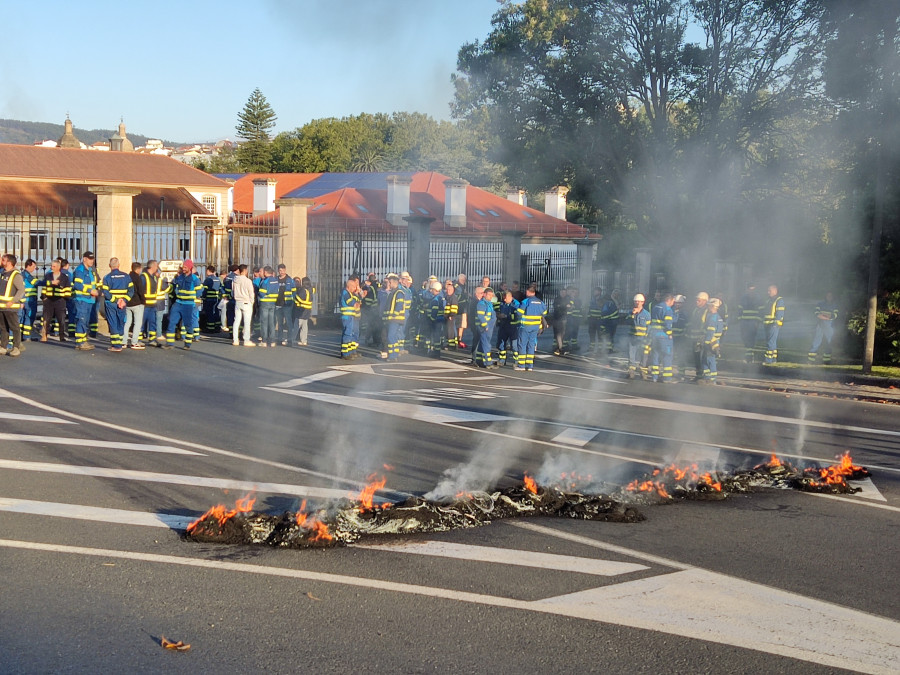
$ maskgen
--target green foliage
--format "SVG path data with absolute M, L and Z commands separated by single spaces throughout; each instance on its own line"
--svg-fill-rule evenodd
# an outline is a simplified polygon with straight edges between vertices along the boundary
M 195 158 L 192 162 L 192 166 L 208 173 L 214 174 L 231 173 L 238 173 L 242 172 L 237 155 L 233 148 L 222 148 L 219 153 L 207 159 L 202 157 Z
M 238 124 L 236 128 L 237 135 L 246 141 L 237 149 L 237 159 L 242 170 L 248 172 L 266 172 L 272 169 L 272 151 L 269 133 L 274 128 L 277 117 L 274 111 L 258 87 L 251 94 L 244 107 L 238 114 Z
M 894 291 L 879 299 L 879 309 L 877 314 L 875 334 L 875 360 L 882 363 L 900 363 L 900 291 Z M 848 329 L 851 334 L 858 337 L 860 350 L 865 333 L 867 316 L 865 311 L 852 313 L 848 321 Z

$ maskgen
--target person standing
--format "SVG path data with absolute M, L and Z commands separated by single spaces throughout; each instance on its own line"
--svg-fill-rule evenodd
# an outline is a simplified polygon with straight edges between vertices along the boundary
M 525 291 L 525 299 L 520 303 L 516 310 L 519 320 L 517 347 L 518 355 L 515 370 L 526 371 L 532 371 L 538 337 L 546 325 L 547 308 L 543 301 L 536 296 L 537 288 L 535 284 L 530 284 Z
M 639 376 L 643 379 L 647 379 L 649 374 L 648 369 L 650 346 L 649 328 L 651 317 L 650 313 L 644 308 L 645 298 L 643 294 L 637 293 L 633 299 L 633 307 L 629 320 L 631 327 L 629 343 L 629 365 L 628 378 L 633 379 Z
M 553 303 L 552 322 L 556 348 L 553 353 L 558 356 L 565 355 L 565 338 L 568 313 L 568 287 L 561 289 Z
M 832 343 L 834 332 L 833 322 L 838 318 L 838 308 L 833 295 L 829 290 L 823 300 L 818 303 L 815 310 L 816 328 L 812 345 L 808 354 L 808 360 L 809 364 L 815 364 L 820 347 L 824 344 L 824 349 L 822 355 L 824 365 L 830 365 L 832 358 Z
M 222 296 L 225 303 L 225 307 L 224 312 L 220 312 L 220 317 L 222 324 L 222 332 L 229 332 L 234 320 L 234 308 L 235 304 L 232 293 L 232 285 L 239 268 L 239 264 L 233 264 L 229 267 L 229 271 L 222 282 Z
M 219 303 L 221 296 L 221 279 L 217 276 L 215 266 L 209 264 L 206 269 L 206 277 L 203 281 L 202 300 L 202 313 L 204 317 L 205 327 L 206 332 L 211 333 L 218 333 L 220 329 L 221 323 L 219 313 Z
M 362 301 L 359 292 L 359 281 L 353 276 L 345 282 L 345 288 L 342 292 L 340 300 L 340 309 L 342 324 L 341 351 L 341 358 L 347 360 L 358 358 L 357 348 L 358 350 L 359 329 Z
M 260 331 L 259 347 L 275 347 L 275 304 L 278 298 L 279 286 L 279 281 L 274 275 L 274 270 L 269 266 L 265 266 L 258 287 L 258 296 Z
M 278 290 L 274 305 L 275 334 L 274 338 L 284 346 L 288 346 L 293 337 L 292 332 L 293 320 L 295 285 L 293 279 L 288 275 L 284 264 L 279 264 L 277 268 L 277 274 Z
M 496 321 L 496 314 L 494 310 L 494 290 L 488 286 L 484 291 L 482 299 L 477 303 L 477 316 L 479 324 L 479 344 L 475 354 L 476 365 L 485 368 L 494 368 L 499 367 L 492 361 L 492 339 Z
M 180 323 L 184 344 L 183 349 L 190 350 L 195 334 L 194 317 L 198 299 L 202 292 L 202 284 L 194 272 L 192 260 L 187 259 L 183 262 L 180 272 L 173 280 L 170 286 L 169 295 L 173 301 L 170 307 L 168 323 L 166 330 L 166 348 L 171 350 L 174 346 L 176 331 Z
M 145 281 L 141 273 L 142 266 L 140 262 L 133 262 L 129 275 L 132 285 L 133 293 L 126 304 L 125 313 L 124 340 L 125 346 L 134 350 L 142 350 L 146 348 L 140 341 L 140 335 L 142 327 L 146 301 L 146 290 Z
M 500 310 L 497 316 L 497 327 L 498 337 L 497 341 L 498 361 L 500 365 L 507 365 L 510 359 L 515 367 L 518 362 L 518 323 L 519 319 L 517 309 L 519 304 L 514 298 L 513 291 L 507 291 L 500 305 Z
M 459 320 L 458 319 L 459 312 L 458 297 L 455 292 L 455 286 L 451 279 L 445 282 L 444 288 L 445 308 L 446 330 L 446 346 L 450 349 L 457 349 L 459 344 L 458 327 Z
M 589 351 L 594 352 L 600 349 L 601 339 L 601 324 L 602 308 L 604 301 L 602 288 L 598 287 L 593 289 L 587 312 L 587 322 L 589 342 Z
M 440 359 L 440 353 L 446 334 L 446 301 L 442 291 L 441 283 L 436 280 L 431 283 L 429 288 L 430 298 L 428 305 L 427 317 L 429 321 L 429 330 L 426 339 L 426 350 L 431 357 Z
M 457 328 L 457 347 L 460 349 L 466 349 L 467 345 L 463 342 L 463 335 L 468 325 L 469 305 L 471 300 L 470 295 L 467 289 L 467 275 L 460 272 L 454 285 L 454 294 L 457 299 L 458 315 Z
M 706 314 L 705 331 L 702 346 L 703 376 L 697 381 L 701 383 L 716 384 L 717 376 L 717 360 L 720 350 L 720 341 L 724 331 L 724 321 L 719 312 L 722 303 L 719 298 L 712 298 L 708 301 Z
M 243 346 L 248 347 L 256 347 L 255 343 L 251 340 L 253 309 L 255 290 L 252 280 L 247 275 L 249 267 L 245 264 L 241 264 L 232 278 L 231 291 L 234 302 L 234 317 L 232 325 L 232 346 L 238 346 L 240 341 L 240 330 L 243 322 Z
M 570 286 L 568 290 L 568 301 L 565 333 L 564 338 L 564 349 L 565 353 L 578 353 L 578 336 L 584 312 L 583 306 L 579 294 L 579 289 L 574 286 Z
M 94 254 L 90 251 L 85 251 L 82 256 L 82 263 L 75 268 L 72 278 L 72 290 L 74 299 L 75 323 L 75 349 L 82 351 L 94 350 L 94 346 L 87 343 L 88 335 L 99 292 L 98 287 L 99 283 L 94 266 Z
M 467 302 L 468 311 L 466 320 L 471 333 L 471 337 L 469 346 L 472 363 L 475 363 L 475 353 L 478 347 L 480 339 L 480 330 L 477 312 L 477 305 L 483 299 L 484 291 L 484 286 L 479 286 L 474 289 L 472 298 Z
M 400 273 L 400 284 L 399 289 L 403 295 L 404 305 L 404 318 L 400 352 L 402 354 L 408 354 L 408 342 L 410 335 L 410 322 L 414 320 L 413 316 L 414 306 L 414 294 L 412 288 L 413 281 L 411 276 L 406 270 Z
M 695 375 L 694 380 L 697 381 L 701 380 L 703 370 L 702 355 L 702 348 L 703 342 L 706 332 L 706 317 L 708 310 L 707 303 L 708 305 L 709 296 L 707 292 L 702 291 L 697 294 L 695 301 L 695 307 L 692 312 L 688 325 L 688 336 L 693 350 L 695 370 Z
M 162 333 L 161 318 L 157 312 L 157 302 L 162 299 L 164 311 L 165 295 L 162 291 L 158 264 L 156 260 L 151 259 L 147 263 L 145 270 L 140 276 L 140 282 L 139 286 L 144 297 L 144 308 L 141 323 L 141 333 L 146 336 L 147 341 L 158 346 L 157 335 Z
M 21 342 L 21 331 L 19 323 L 19 313 L 24 303 L 25 291 L 25 285 L 21 273 L 16 269 L 17 257 L 12 254 L 4 254 L 0 260 L 2 267 L 0 274 L 0 350 L 12 357 L 18 357 L 23 349 Z
M 660 377 L 664 383 L 674 382 L 673 359 L 673 347 L 672 332 L 674 321 L 674 317 L 672 308 L 674 304 L 674 294 L 666 293 L 662 302 L 656 303 L 651 314 L 650 330 L 651 338 L 651 377 L 654 382 L 660 381 Z
M 74 337 L 76 328 L 76 310 L 74 289 L 72 285 L 74 278 L 74 268 L 71 267 L 69 261 L 63 258 L 61 264 L 61 271 L 65 272 L 70 282 L 65 298 L 66 300 L 67 324 L 66 329 L 69 337 Z
M 785 305 L 783 298 L 778 295 L 778 288 L 774 284 L 767 287 L 768 299 L 763 306 L 761 313 L 766 339 L 766 348 L 764 360 L 764 365 L 774 365 L 777 361 L 777 341 L 780 328 L 783 324 Z
M 116 257 L 109 260 L 110 272 L 103 278 L 102 287 L 105 300 L 105 312 L 110 334 L 110 343 L 109 352 L 121 352 L 123 348 L 123 338 L 125 323 L 127 302 L 133 297 L 133 285 L 131 277 L 119 269 L 119 261 Z
M 399 276 L 393 273 L 386 276 L 387 286 L 387 296 L 383 313 L 383 321 L 387 327 L 387 361 L 399 361 L 402 344 L 403 333 L 406 316 L 405 292 L 401 290 Z
M 741 298 L 738 308 L 738 317 L 742 342 L 745 349 L 745 363 L 753 363 L 754 351 L 760 320 L 760 304 L 755 283 L 749 281 L 745 292 Z
M 38 340 L 38 334 L 32 332 L 33 326 L 37 313 L 37 299 L 38 291 L 34 274 L 37 266 L 35 261 L 30 258 L 26 260 L 21 273 L 23 282 L 25 287 L 25 294 L 22 307 L 19 313 L 19 320 L 21 333 L 23 341 Z
M 619 289 L 614 289 L 606 299 L 601 309 L 601 315 L 600 320 L 602 329 L 601 336 L 605 334 L 609 340 L 607 350 L 608 355 L 615 351 L 615 339 L 620 316 L 618 303 L 619 299 Z
M 308 326 L 312 311 L 312 297 L 313 289 L 310 277 L 298 278 L 294 277 L 295 289 L 293 299 L 293 318 L 288 340 L 297 339 L 297 346 L 308 346 Z
M 67 328 L 66 317 L 66 299 L 70 284 L 68 276 L 61 268 L 62 259 L 56 258 L 51 263 L 51 270 L 47 272 L 42 282 L 43 296 L 42 327 L 40 341 L 46 342 L 51 332 L 54 320 L 57 326 L 58 338 L 61 343 L 66 341 Z

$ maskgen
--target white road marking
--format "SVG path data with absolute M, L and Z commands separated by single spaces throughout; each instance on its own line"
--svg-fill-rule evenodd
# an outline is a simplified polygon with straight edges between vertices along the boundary
M 829 666 L 876 674 L 896 673 L 896 665 L 900 660 L 900 622 L 695 568 L 564 596 L 531 601 L 382 580 L 218 560 L 0 539 L 0 547 L 33 551 L 70 554 L 272 576 L 417 595 L 425 597 L 612 623 L 747 648 Z
M 269 385 L 270 387 L 283 388 L 288 388 L 302 386 L 314 382 L 329 379 L 347 374 L 346 372 L 333 370 L 331 371 L 324 371 L 307 376 Z
M 692 462 L 712 466 L 717 466 L 720 453 L 720 448 L 686 443 L 682 444 L 675 458 L 675 463 L 682 465 Z
M 812 496 L 836 500 L 856 505 L 882 509 L 896 512 L 900 512 L 900 507 L 892 506 L 885 504 L 875 503 L 868 501 L 860 501 L 852 496 L 846 496 L 818 493 L 804 493 Z
M 576 427 L 569 427 L 564 430 L 551 440 L 554 442 L 583 447 L 601 432 L 596 430 Z
M 378 413 L 393 415 L 415 420 L 444 425 L 451 425 L 459 423 L 492 421 L 523 421 L 523 418 L 489 414 L 451 408 L 441 408 L 415 404 L 330 394 L 308 392 L 291 389 L 271 389 L 267 387 L 259 387 L 262 389 L 323 402 L 363 409 Z M 514 439 L 527 443 L 555 448 L 566 447 L 580 452 L 656 467 L 660 462 L 646 460 L 574 446 L 566 446 L 556 443 L 518 436 L 510 433 L 470 427 L 463 427 L 466 431 L 503 438 L 507 440 Z
M 648 569 L 648 566 L 633 563 L 551 554 L 522 550 L 460 544 L 438 541 L 411 541 L 397 544 L 377 544 L 353 545 L 357 548 L 449 558 L 472 561 L 510 565 L 602 576 L 615 576 Z
M 201 453 L 172 446 L 118 442 L 76 438 L 4 433 L 0 433 L 0 440 L 15 442 L 30 442 L 57 445 L 67 445 L 94 448 L 101 448 L 174 454 L 198 456 L 206 456 Z
M 651 408 L 695 414 L 702 414 L 759 421 L 766 421 L 792 425 L 843 431 L 850 431 L 877 435 L 900 436 L 900 431 L 862 427 L 810 420 L 733 410 L 661 400 L 654 400 L 643 398 L 608 398 L 597 402 Z
M 854 493 L 854 496 L 866 499 L 871 499 L 884 502 L 888 501 L 881 493 L 874 484 L 871 478 L 867 478 L 847 481 L 850 485 L 856 488 L 861 488 L 860 492 Z
M 0 459 L 0 468 L 50 473 L 56 473 L 118 479 L 224 489 L 231 489 L 247 492 L 259 492 L 327 499 L 339 499 L 348 497 L 347 490 L 342 490 L 278 483 L 258 482 L 198 476 L 181 475 L 102 467 L 73 465 Z
M 159 513 L 152 513 L 130 510 L 95 507 L 82 505 L 28 500 L 0 497 L 0 511 L 24 514 L 50 516 L 117 524 L 144 526 L 183 530 L 197 518 Z
M 73 422 L 56 417 L 24 414 L 5 412 L 0 412 L 0 419 L 46 423 L 63 424 L 75 424 Z
M 130 429 L 126 432 L 131 435 L 189 447 L 209 453 L 246 461 L 284 470 L 322 478 L 360 488 L 364 485 L 358 481 L 285 463 L 222 449 L 194 442 L 170 438 L 155 432 L 150 432 L 134 429 Z M 122 428 L 118 425 L 64 410 L 58 410 L 48 405 L 0 388 L 0 398 L 10 398 L 43 410 L 56 413 L 83 423 L 95 425 L 122 432 Z

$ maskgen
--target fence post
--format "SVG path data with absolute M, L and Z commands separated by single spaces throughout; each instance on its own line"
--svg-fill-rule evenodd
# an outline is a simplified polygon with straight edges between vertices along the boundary
M 98 269 L 104 269 L 111 257 L 118 257 L 124 269 L 133 261 L 133 197 L 141 193 L 139 189 L 110 186 L 91 186 L 89 190 L 96 195 L 97 209 L 97 221 L 96 258 Z
M 579 291 L 579 297 L 582 303 L 591 298 L 592 292 L 592 282 L 593 248 L 596 241 L 585 239 L 573 240 L 577 247 L 578 258 L 577 265 L 577 284 Z
M 511 285 L 513 281 L 517 281 L 521 282 L 520 276 L 521 272 L 521 256 L 522 238 L 525 233 L 521 231 L 508 231 L 502 233 L 503 249 L 502 276 L 502 280 Z
M 279 208 L 279 222 L 278 227 L 282 242 L 281 251 L 281 260 L 275 260 L 276 264 L 281 263 L 285 264 L 289 274 L 301 277 L 307 276 L 308 222 L 308 210 L 314 200 L 297 198 L 277 199 L 274 204 Z
M 430 266 L 430 232 L 431 224 L 436 218 L 421 216 L 407 216 L 402 219 L 408 223 L 407 238 L 407 261 L 409 270 L 416 288 L 428 278 Z

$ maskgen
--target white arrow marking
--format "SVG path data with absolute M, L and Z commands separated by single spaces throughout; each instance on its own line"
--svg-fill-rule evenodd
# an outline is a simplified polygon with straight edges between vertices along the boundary
M 0 497 L 0 511 L 36 515 L 50 516 L 117 524 L 145 526 L 183 530 L 197 518 L 170 514 L 154 513 L 71 504 L 36 501 Z
M 871 499 L 884 502 L 888 501 L 881 493 L 874 484 L 871 478 L 866 478 L 847 481 L 850 485 L 857 488 L 861 488 L 860 492 L 854 493 L 855 496 L 867 499 Z
M 460 544 L 438 541 L 412 541 L 396 544 L 381 544 L 353 545 L 357 548 L 449 558 L 472 561 L 510 565 L 602 576 L 616 576 L 650 568 L 640 564 L 552 554 L 522 550 Z
M 566 429 L 553 438 L 552 441 L 569 445 L 573 445 L 579 447 L 583 447 L 595 437 L 599 432 L 598 430 L 574 427 L 566 428 Z
M 329 379 L 347 374 L 346 372 L 331 370 L 317 373 L 304 377 L 294 379 L 279 383 L 267 385 L 271 387 L 282 388 L 288 388 L 302 386 L 314 382 Z

